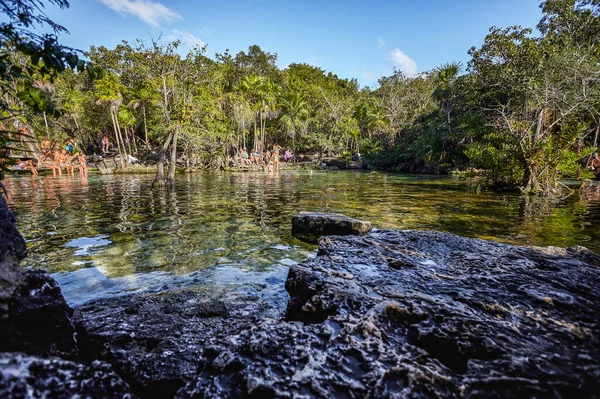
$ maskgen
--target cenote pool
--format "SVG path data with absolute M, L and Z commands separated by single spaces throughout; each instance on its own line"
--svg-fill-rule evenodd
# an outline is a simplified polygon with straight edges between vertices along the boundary
M 9 203 L 18 216 L 18 226 L 28 242 L 29 254 L 21 265 L 46 269 L 57 279 L 69 303 L 75 306 L 91 299 L 142 291 L 156 292 L 176 288 L 230 291 L 263 292 L 284 303 L 286 295 L 283 286 L 288 267 L 311 255 L 315 248 L 291 237 L 291 215 L 302 210 L 336 212 L 370 221 L 378 228 L 415 229 L 432 229 L 515 244 L 568 246 L 583 245 L 600 253 L 600 186 L 596 183 L 569 186 L 575 191 L 568 198 L 552 201 L 526 200 L 514 194 L 502 194 L 480 191 L 469 181 L 448 177 L 408 176 L 369 172 L 347 172 L 283 171 L 276 176 L 258 172 L 198 173 L 178 176 L 175 192 L 151 191 L 152 175 L 91 175 L 86 181 L 76 177 L 11 177 L 4 181 L 11 195 Z

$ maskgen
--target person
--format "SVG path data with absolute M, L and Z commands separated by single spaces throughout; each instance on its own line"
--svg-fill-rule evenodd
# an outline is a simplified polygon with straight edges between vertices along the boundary
M 42 154 L 43 158 L 50 157 L 52 148 L 52 142 L 49 137 L 43 137 L 40 143 L 42 151 Z
M 31 172 L 33 176 L 38 176 L 39 174 L 37 170 L 37 160 L 28 160 L 27 162 L 27 166 L 28 168 Z
M 595 177 L 600 178 L 600 157 L 598 153 L 599 152 L 594 152 L 592 156 L 592 160 L 590 164 L 589 169 L 594 173 Z
M 109 149 L 109 144 L 110 142 L 109 138 L 108 133 L 105 133 L 101 141 L 102 151 L 102 153 L 108 153 Z
M 65 142 L 65 148 L 69 154 L 73 155 L 76 151 L 76 144 L 73 138 L 69 136 Z
M 271 158 L 271 152 L 267 149 L 264 154 L 263 156 L 263 160 L 266 168 L 268 166 Z
M 47 162 L 46 160 L 46 164 L 52 171 L 52 173 L 54 177 L 58 174 L 60 176 L 62 175 L 62 171 L 60 165 L 60 152 L 56 150 L 53 151 L 52 158 L 50 158 Z
M 257 150 L 253 150 L 251 153 L 250 158 L 251 163 L 254 164 L 259 165 L 260 163 L 260 159 L 259 154 Z
M 284 161 L 286 162 L 290 162 L 292 160 L 293 156 L 289 148 L 285 150 L 284 157 Z
M 85 154 L 81 153 L 79 153 L 78 158 L 77 156 L 79 173 L 82 177 L 87 177 L 88 174 L 87 169 L 87 162 Z
M 71 162 L 71 158 L 69 152 L 68 154 L 67 150 L 62 150 L 62 151 L 59 156 L 59 167 L 63 167 L 64 168 L 66 173 L 69 174 L 74 175 L 74 168 Z
M 242 149 L 241 158 L 243 163 L 248 165 L 251 164 L 251 161 L 249 160 L 249 156 L 246 148 L 245 147 Z
M 280 147 L 278 146 L 274 146 L 274 151 L 271 157 L 273 166 L 277 172 L 279 169 L 279 161 L 280 157 L 279 150 Z

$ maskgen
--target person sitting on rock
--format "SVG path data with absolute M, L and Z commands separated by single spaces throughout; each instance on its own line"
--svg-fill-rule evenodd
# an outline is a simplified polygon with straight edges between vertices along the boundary
M 74 168 L 71 162 L 71 157 L 67 150 L 63 150 L 59 156 L 59 167 L 60 167 L 64 168 L 66 173 L 69 174 L 74 175 Z
M 284 157 L 284 161 L 286 162 L 290 162 L 292 160 L 293 156 L 289 148 L 285 150 Z
M 253 164 L 252 163 L 249 158 L 249 156 L 246 148 L 244 147 L 241 154 L 242 163 L 249 165 Z

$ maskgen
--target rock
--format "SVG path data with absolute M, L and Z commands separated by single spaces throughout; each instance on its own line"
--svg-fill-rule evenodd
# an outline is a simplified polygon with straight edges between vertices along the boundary
M 397 378 L 384 385 L 396 394 L 480 397 L 599 397 L 600 386 L 600 257 L 585 248 L 555 248 L 517 247 L 488 241 L 465 238 L 445 233 L 421 231 L 374 231 L 363 237 L 324 237 L 320 239 L 318 257 L 291 268 L 286 287 L 291 295 L 287 314 L 288 320 L 336 324 L 340 336 L 346 336 L 348 340 L 371 339 L 372 345 L 394 354 L 385 361 L 379 356 L 363 358 L 360 351 L 358 365 L 362 368 L 379 363 L 378 378 L 383 378 L 395 370 Z M 366 390 L 370 395 L 379 396 L 381 385 Z M 424 390 L 423 381 L 427 381 L 429 392 Z M 365 382 L 363 376 L 354 382 Z
M 354 219 L 341 214 L 312 212 L 301 212 L 292 217 L 292 234 L 296 237 L 304 241 L 315 243 L 319 237 L 327 235 L 361 235 L 370 231 L 373 228 L 370 222 Z
M 64 360 L 57 358 L 43 358 L 14 353 L 0 353 L 0 397 L 5 398 L 74 398 L 78 397 L 113 398 L 134 398 L 128 386 L 111 368 L 108 364 L 96 361 L 86 365 Z
M 27 252 L 25 240 L 15 226 L 15 217 L 9 210 L 5 200 L 0 190 L 0 323 L 8 317 L 9 305 L 14 292 L 23 283 L 23 277 L 19 267 L 19 261 L 25 257 Z
M 72 310 L 67 304 L 58 285 L 45 271 L 35 270 L 24 270 L 21 277 L 22 282 L 13 294 L 7 316 L 0 324 L 0 352 L 23 352 L 34 355 L 47 355 L 62 356 L 70 358 L 76 356 L 77 350 L 74 325 L 71 320 Z
M 374 231 L 363 237 L 322 237 L 317 257 L 291 268 L 285 287 L 290 294 L 286 320 L 265 316 L 268 305 L 246 298 L 212 298 L 198 291 L 132 296 L 88 303 L 76 310 L 82 352 L 111 363 L 141 398 L 154 396 L 185 398 L 216 397 L 482 397 L 598 397 L 600 370 L 600 299 L 595 288 L 600 282 L 600 257 L 584 248 L 520 247 L 426 231 Z
M 141 397 L 172 397 L 187 384 L 193 382 L 206 361 L 203 355 L 208 341 L 215 336 L 224 337 L 232 346 L 236 334 L 250 329 L 272 314 L 271 306 L 252 295 L 238 294 L 219 296 L 207 292 L 177 291 L 158 294 L 144 294 L 99 300 L 85 304 L 76 309 L 75 317 L 78 328 L 78 338 L 81 356 L 90 360 L 101 359 L 112 364 L 117 372 L 129 383 L 135 393 Z
M 19 262 L 27 254 L 25 241 L 14 224 L 15 220 L 14 215 L 9 211 L 4 198 L 0 196 L 0 351 L 16 351 L 39 355 L 74 356 L 76 352 L 76 344 L 74 336 L 74 327 L 71 321 L 72 310 L 68 306 L 56 282 L 46 272 L 20 269 Z

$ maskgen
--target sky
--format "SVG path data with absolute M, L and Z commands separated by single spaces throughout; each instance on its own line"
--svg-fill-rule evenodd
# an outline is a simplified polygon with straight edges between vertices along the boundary
M 132 43 L 135 39 L 181 40 L 185 46 L 207 45 L 207 55 L 211 57 L 228 49 L 233 54 L 247 50 L 250 45 L 257 44 L 265 51 L 278 54 L 277 66 L 283 68 L 292 63 L 306 63 L 317 66 L 342 78 L 356 78 L 362 86 L 376 87 L 379 77 L 393 74 L 394 67 L 410 75 L 429 70 L 448 62 L 462 62 L 465 67 L 469 60 L 468 51 L 471 46 L 480 46 L 491 26 L 506 27 L 514 25 L 535 28 L 541 17 L 538 0 L 374 0 L 370 1 L 348 0 L 278 0 L 222 0 L 218 1 L 150 0 L 71 0 L 71 7 L 65 10 L 50 6 L 46 10 L 49 17 L 69 30 L 70 34 L 59 36 L 62 44 L 85 51 L 92 45 L 113 48 L 124 39 Z

